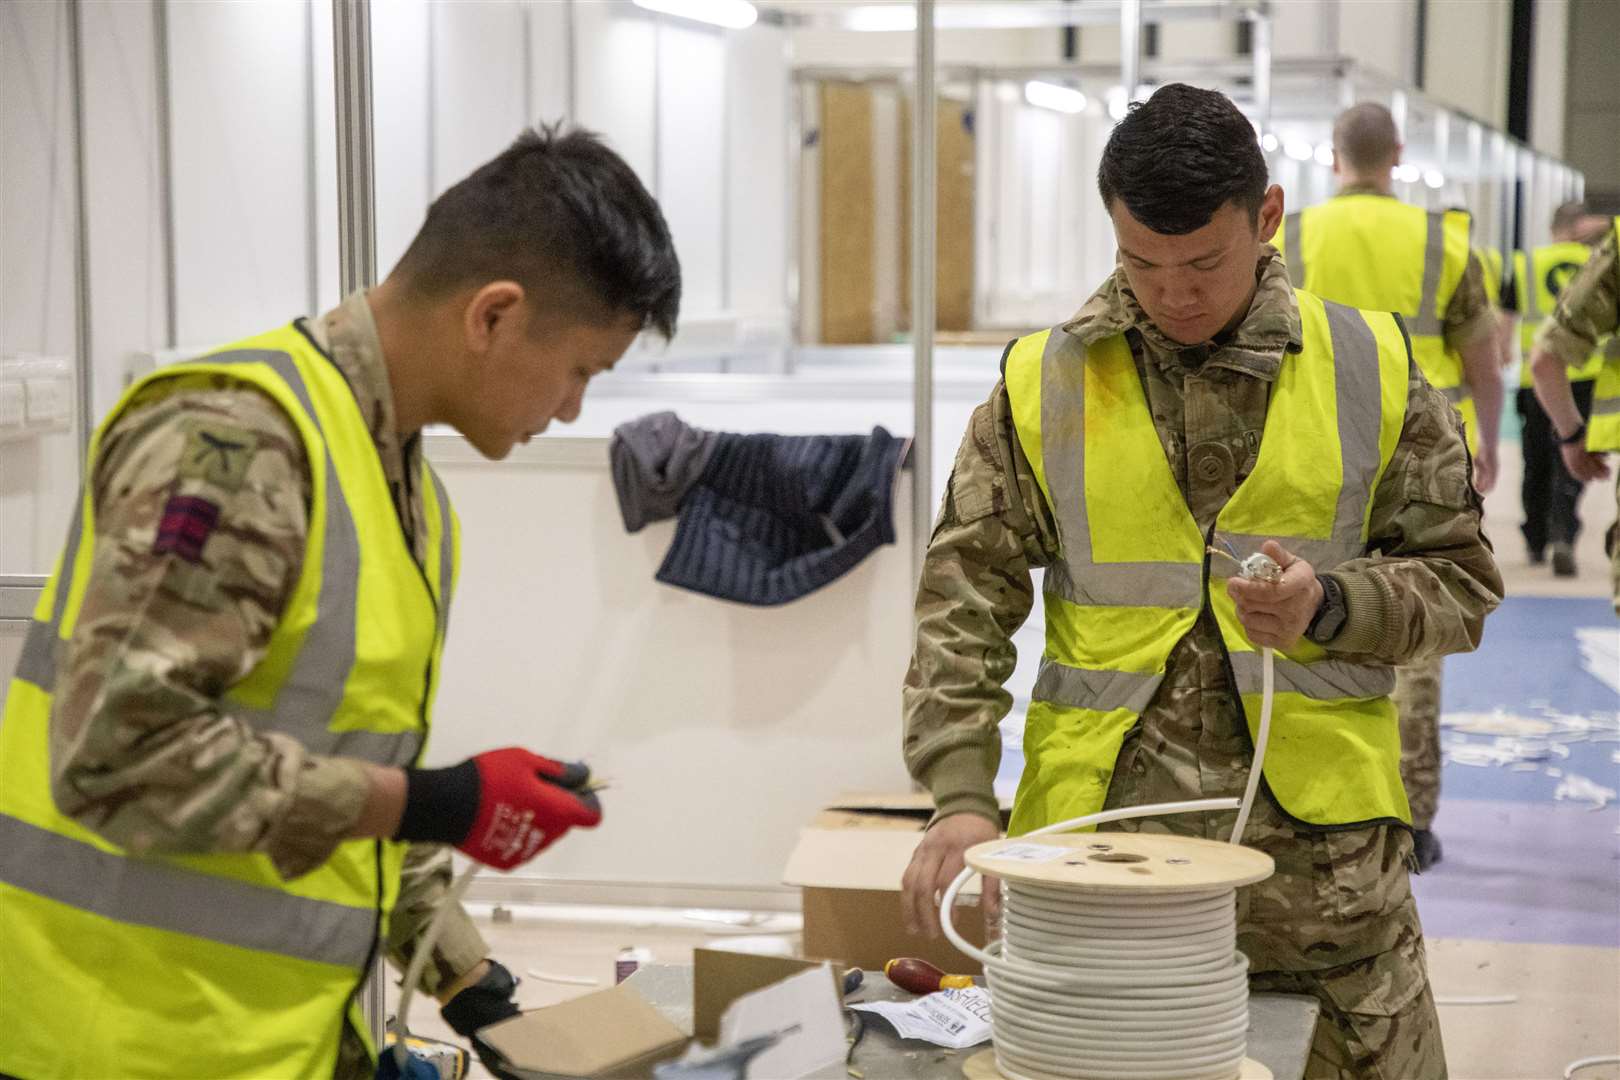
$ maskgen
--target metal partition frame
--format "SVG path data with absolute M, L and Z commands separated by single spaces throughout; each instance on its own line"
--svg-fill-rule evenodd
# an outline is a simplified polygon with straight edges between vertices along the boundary
M 935 330 L 936 283 L 934 269 L 936 242 L 936 86 L 934 0 L 916 0 L 917 26 L 915 33 L 915 87 L 912 110 L 911 203 L 913 242 L 911 246 L 912 330 L 914 353 L 914 421 L 911 451 L 913 468 L 913 580 L 919 580 L 931 532 L 932 514 L 933 349 Z
M 338 202 L 340 253 L 340 287 L 344 296 L 375 284 L 375 242 L 370 13 L 370 0 L 333 0 Z M 363 1014 L 380 1052 L 385 1039 L 385 971 L 380 949 L 359 995 Z

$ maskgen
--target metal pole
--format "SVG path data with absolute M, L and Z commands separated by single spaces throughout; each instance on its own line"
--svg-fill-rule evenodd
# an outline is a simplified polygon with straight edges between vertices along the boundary
M 336 114 L 340 256 L 340 288 L 344 295 L 375 284 L 375 245 L 370 34 L 370 0 L 334 0 L 334 68 L 336 75 Z
M 1134 101 L 1141 78 L 1142 0 L 1120 0 L 1121 78 L 1127 102 Z
M 306 310 L 312 318 L 321 311 L 319 279 L 320 272 L 318 194 L 319 187 L 316 149 L 317 137 L 317 115 L 316 12 L 312 4 L 306 7 L 305 63 L 306 67 L 305 152 L 306 242 L 307 253 L 306 272 Z
M 155 122 L 157 142 L 160 224 L 163 246 L 165 305 L 165 346 L 170 349 L 178 348 L 177 272 L 173 191 L 172 128 L 172 95 L 169 70 L 168 15 L 168 0 L 153 0 L 156 114 Z
M 1252 38 L 1253 86 L 1256 114 L 1255 120 L 1263 134 L 1269 128 L 1272 94 L 1271 72 L 1273 51 L 1272 38 L 1272 23 L 1268 5 L 1264 5 L 1254 11 L 1251 21 Z
M 340 241 L 340 289 L 344 296 L 375 283 L 375 246 L 371 79 L 370 0 L 333 0 L 339 233 Z M 360 994 L 363 1015 L 380 1050 L 385 1040 L 385 978 L 380 950 Z
M 912 116 L 913 153 L 911 162 L 912 228 L 912 332 L 914 351 L 914 436 L 912 448 L 913 518 L 913 579 L 919 581 L 929 539 L 932 519 L 933 342 L 935 329 L 936 197 L 936 94 L 934 0 L 916 0 L 915 58 L 916 62 Z
M 84 108 L 84 78 L 81 30 L 81 6 L 78 0 L 72 0 L 67 13 L 69 58 L 71 73 L 71 88 L 75 201 L 76 357 L 75 355 L 80 475 L 85 475 L 88 463 L 88 445 L 93 422 L 91 304 Z

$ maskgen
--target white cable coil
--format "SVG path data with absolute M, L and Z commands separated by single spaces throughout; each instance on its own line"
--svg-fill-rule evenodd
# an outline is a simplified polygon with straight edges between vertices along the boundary
M 957 933 L 951 916 L 957 895 L 975 871 L 968 865 L 945 890 L 940 903 L 941 927 L 955 947 L 984 964 L 991 995 L 992 1036 L 997 1068 L 1011 1080 L 1235 1080 L 1242 1069 L 1247 1047 L 1248 1011 L 1247 959 L 1236 948 L 1235 888 L 1174 892 L 1114 892 L 1003 879 L 1003 937 L 982 951 Z M 1239 843 L 1258 789 L 1269 733 L 1274 693 L 1274 653 L 1262 650 L 1262 708 L 1249 780 L 1243 798 L 1202 799 L 1104 811 L 1061 822 L 1023 835 L 1022 840 L 1125 819 L 1188 813 L 1238 810 L 1230 842 Z M 1111 846 L 1100 840 L 1094 847 L 1106 854 Z

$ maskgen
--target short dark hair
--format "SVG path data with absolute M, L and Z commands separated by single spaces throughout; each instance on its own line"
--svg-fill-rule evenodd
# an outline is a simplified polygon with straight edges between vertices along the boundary
M 669 229 L 658 205 L 627 163 L 591 131 L 554 124 L 524 130 L 508 149 L 441 194 L 395 270 L 409 290 L 423 296 L 440 296 L 466 286 L 501 279 L 516 280 L 534 297 L 560 299 L 598 323 L 626 314 L 670 339 L 676 326 L 681 290 L 680 266 Z
M 1335 119 L 1332 136 L 1333 149 L 1350 172 L 1364 174 L 1388 169 L 1396 164 L 1401 145 L 1399 132 L 1392 114 L 1388 108 L 1376 102 L 1360 102 L 1342 111 Z
M 1173 82 L 1160 88 L 1145 102 L 1133 104 L 1109 137 L 1098 170 L 1098 187 L 1105 206 L 1111 210 L 1115 199 L 1123 201 L 1131 216 L 1152 231 L 1168 235 L 1184 235 L 1207 225 L 1221 207 L 1234 200 L 1256 221 L 1268 187 L 1267 169 L 1253 125 L 1224 94 Z

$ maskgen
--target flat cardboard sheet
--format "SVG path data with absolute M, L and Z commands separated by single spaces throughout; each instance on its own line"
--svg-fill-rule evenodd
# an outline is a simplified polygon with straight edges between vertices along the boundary
M 719 1036 L 722 1015 L 738 998 L 808 970 L 822 968 L 822 963 L 818 961 L 699 948 L 694 951 L 693 989 L 694 995 L 693 1034 L 700 1039 L 710 1043 Z M 836 973 L 833 977 L 835 993 L 840 994 Z
M 652 1064 L 677 1053 L 687 1042 L 686 1037 L 630 987 L 621 985 L 531 1011 L 483 1029 L 480 1036 L 510 1063 L 515 1074 L 527 1077 L 572 1077 L 605 1078 L 647 1074 Z

